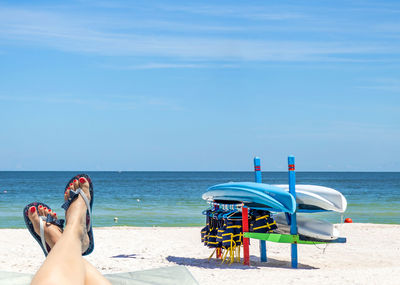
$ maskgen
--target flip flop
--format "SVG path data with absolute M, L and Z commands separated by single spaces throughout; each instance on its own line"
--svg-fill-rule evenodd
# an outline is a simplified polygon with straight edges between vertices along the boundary
M 29 204 L 25 207 L 23 211 L 23 215 L 26 226 L 31 234 L 39 244 L 44 252 L 45 256 L 47 256 L 51 249 L 45 240 L 44 229 L 44 222 L 49 223 L 55 225 L 61 229 L 61 231 L 63 230 L 64 220 L 55 218 L 51 215 L 49 214 L 46 216 L 39 216 L 40 235 L 35 232 L 33 225 L 31 221 L 28 216 L 28 212 L 31 207 L 34 205 L 38 214 L 38 207 L 41 205 L 51 210 L 49 206 L 44 203 L 38 202 L 34 202 Z
M 70 190 L 70 196 L 66 202 L 61 206 L 65 211 L 67 211 L 72 202 L 80 195 L 81 195 L 85 203 L 87 208 L 86 221 L 86 225 L 88 230 L 89 242 L 89 246 L 87 250 L 82 254 L 83 256 L 88 255 L 94 250 L 94 242 L 92 226 L 92 207 L 94 198 L 93 191 L 93 185 L 90 177 L 86 174 L 78 174 L 69 180 L 64 190 L 64 193 L 68 189 L 70 185 L 74 180 L 78 180 L 82 177 L 88 181 L 91 200 L 89 201 L 87 197 L 84 193 L 81 188 L 75 190 Z

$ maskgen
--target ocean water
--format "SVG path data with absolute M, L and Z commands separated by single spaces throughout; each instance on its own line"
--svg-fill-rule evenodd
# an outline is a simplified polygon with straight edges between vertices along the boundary
M 216 184 L 233 181 L 254 181 L 254 172 L 87 172 L 92 178 L 95 190 L 93 211 L 94 217 L 94 226 L 202 226 L 205 219 L 201 212 L 209 206 L 201 197 L 208 187 Z M 296 172 L 297 183 L 319 185 L 333 188 L 343 193 L 348 202 L 348 208 L 344 216 L 352 218 L 353 222 L 372 223 L 400 224 L 400 173 L 376 172 Z M 63 191 L 68 180 L 79 172 L 12 172 L 2 171 L 0 175 L 0 228 L 21 228 L 25 227 L 22 215 L 22 211 L 25 205 L 34 201 L 44 202 L 50 206 L 62 217 L 64 213 L 60 206 L 63 201 Z M 263 172 L 263 182 L 270 184 L 286 184 L 288 180 L 288 172 Z M 312 214 L 334 222 L 340 222 L 340 214 Z M 114 223 L 114 217 L 118 217 L 118 222 Z

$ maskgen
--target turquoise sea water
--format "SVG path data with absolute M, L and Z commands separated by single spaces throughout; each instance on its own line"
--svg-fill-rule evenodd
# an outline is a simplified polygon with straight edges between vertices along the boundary
M 200 213 L 209 206 L 201 199 L 201 195 L 212 185 L 232 181 L 254 181 L 254 174 L 250 172 L 87 172 L 92 178 L 95 190 L 94 205 L 94 226 L 200 226 L 204 224 L 204 216 Z M 297 183 L 319 185 L 333 188 L 338 190 L 344 194 L 348 201 L 348 209 L 344 216 L 352 218 L 354 222 L 369 223 L 390 223 L 400 224 L 400 173 L 377 172 L 296 172 Z M 60 217 L 64 215 L 61 205 L 63 201 L 63 190 L 68 180 L 79 172 L 0 172 L 0 228 L 23 228 L 22 210 L 26 204 L 35 201 L 44 202 L 53 208 Z M 287 183 L 288 172 L 263 172 L 263 182 L 270 184 L 283 184 Z M 337 223 L 341 217 L 337 215 L 327 214 L 324 218 Z M 114 223 L 114 217 L 118 217 L 118 223 Z

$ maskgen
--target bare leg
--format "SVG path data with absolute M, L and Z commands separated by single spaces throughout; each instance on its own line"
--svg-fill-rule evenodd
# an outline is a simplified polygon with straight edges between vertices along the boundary
M 47 258 L 39 270 L 34 277 L 31 284 L 83 284 L 110 284 L 110 282 L 106 279 L 88 262 L 81 256 L 82 252 L 87 249 L 89 242 L 86 227 L 86 206 L 83 199 L 79 196 L 70 206 L 66 214 L 67 224 L 63 233 L 50 252 Z M 74 187 L 80 187 L 90 200 L 89 185 L 87 182 L 83 183 L 76 182 Z M 66 191 L 66 198 L 69 194 L 69 191 Z
M 109 284 L 108 281 L 104 282 L 104 278 L 97 269 L 83 258 L 82 258 L 85 268 L 86 273 L 85 280 L 85 284 L 89 285 L 90 284 Z M 52 224 L 47 224 L 44 229 L 45 237 L 47 243 L 52 249 L 58 241 L 61 238 L 62 234 L 61 230 L 56 226 Z M 56 213 L 49 210 L 40 205 L 37 212 L 34 206 L 29 210 L 28 215 L 29 218 L 32 222 L 35 231 L 39 234 L 39 216 L 47 216 L 48 213 L 56 217 Z
M 86 260 L 87 259 L 82 258 L 83 262 L 85 266 L 86 275 L 85 280 L 85 285 L 111 285 L 111 284 L 95 267 Z

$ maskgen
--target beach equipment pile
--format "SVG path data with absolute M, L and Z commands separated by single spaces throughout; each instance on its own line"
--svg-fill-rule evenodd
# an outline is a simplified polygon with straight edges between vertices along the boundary
M 329 222 L 313 218 L 309 214 L 321 212 L 335 212 L 343 214 L 347 207 L 347 202 L 344 196 L 337 190 L 323 186 L 309 185 L 295 185 L 295 172 L 294 157 L 290 155 L 288 159 L 289 185 L 272 185 L 261 183 L 261 171 L 260 160 L 257 156 L 254 160 L 255 178 L 256 182 L 232 182 L 215 185 L 211 187 L 201 197 L 211 205 L 209 209 L 202 212 L 206 217 L 206 225 L 201 231 L 201 241 L 207 246 L 215 249 L 209 259 L 215 254 L 217 258 L 222 259 L 222 263 L 240 262 L 240 247 L 243 246 L 243 258 L 244 264 L 249 265 L 249 238 L 260 240 L 260 258 L 262 262 L 267 262 L 266 249 L 266 241 L 285 243 L 291 243 L 292 267 L 297 268 L 297 244 L 312 244 L 343 243 L 347 240 L 339 235 L 339 231 Z M 297 212 L 305 214 L 297 216 Z
M 231 210 L 220 209 L 218 205 L 213 205 L 213 207 L 203 212 L 206 216 L 206 226 L 201 229 L 201 241 L 204 245 L 214 249 L 209 259 L 215 254 L 222 257 L 222 263 L 232 263 L 235 261 L 240 262 L 240 246 L 242 245 L 243 241 L 242 213 L 238 210 L 240 206 L 231 206 Z M 268 211 L 258 210 L 252 210 L 249 216 L 250 224 L 250 232 L 261 233 L 267 233 L 272 231 L 277 228 L 276 223 L 273 219 Z

